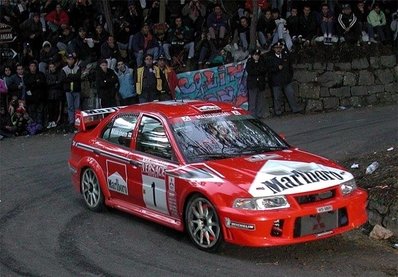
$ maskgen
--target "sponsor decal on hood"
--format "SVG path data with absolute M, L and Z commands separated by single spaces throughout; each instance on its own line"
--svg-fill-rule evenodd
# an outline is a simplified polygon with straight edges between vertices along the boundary
M 346 171 L 339 169 L 314 163 L 299 162 L 295 161 L 268 160 L 257 173 L 254 180 L 249 189 L 249 193 L 254 197 L 259 197 L 281 195 L 299 193 L 328 188 L 353 179 L 353 175 Z

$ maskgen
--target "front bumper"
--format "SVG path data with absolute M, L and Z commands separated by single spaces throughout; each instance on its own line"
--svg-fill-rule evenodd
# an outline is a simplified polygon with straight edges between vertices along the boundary
M 234 244 L 254 247 L 283 245 L 306 242 L 321 239 L 343 233 L 358 227 L 365 223 L 367 219 L 366 207 L 367 203 L 367 192 L 361 189 L 357 189 L 348 196 L 336 195 L 333 199 L 301 205 L 296 203 L 289 208 L 269 211 L 249 211 L 239 210 L 232 208 L 223 208 L 219 211 L 222 222 L 223 233 L 225 241 Z M 323 223 L 321 218 L 323 212 L 332 214 L 328 218 L 333 217 L 333 213 L 336 215 L 336 222 L 335 226 L 328 228 L 327 224 Z M 310 228 L 310 232 L 303 232 L 302 222 L 306 222 L 306 229 Z M 314 225 L 312 231 L 308 223 L 314 217 Z M 323 211 L 325 207 L 327 207 L 327 211 Z

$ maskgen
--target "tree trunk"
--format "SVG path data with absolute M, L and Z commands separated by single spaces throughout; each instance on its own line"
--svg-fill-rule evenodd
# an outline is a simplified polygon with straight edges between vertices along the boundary
M 100 1 L 102 11 L 105 17 L 107 27 L 107 31 L 112 35 L 114 35 L 113 32 L 113 25 L 111 11 L 109 0 L 101 0 L 101 3 Z
M 250 38 L 249 51 L 254 51 L 252 50 L 256 49 L 256 42 L 257 38 L 256 29 L 258 18 L 258 4 L 257 0 L 252 0 L 253 8 L 253 15 L 251 20 L 250 31 Z
M 159 5 L 159 23 L 161 24 L 165 23 L 166 11 L 166 0 L 160 0 Z

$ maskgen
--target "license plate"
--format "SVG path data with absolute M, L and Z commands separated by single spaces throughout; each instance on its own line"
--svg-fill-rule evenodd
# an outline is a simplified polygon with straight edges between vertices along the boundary
M 300 220 L 300 236 L 305 236 L 305 235 L 325 233 L 338 227 L 338 211 L 332 211 L 330 212 L 318 213 L 318 214 L 302 217 Z

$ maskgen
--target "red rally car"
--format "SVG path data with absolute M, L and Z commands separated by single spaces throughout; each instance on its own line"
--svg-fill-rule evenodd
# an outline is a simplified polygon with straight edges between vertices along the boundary
M 353 176 L 342 167 L 330 160 L 292 147 L 260 120 L 254 118 L 245 110 L 226 103 L 195 101 L 169 101 L 142 104 L 123 107 L 81 111 L 76 114 L 76 125 L 78 132 L 73 138 L 69 162 L 74 186 L 83 196 L 84 202 L 90 210 L 99 211 L 105 206 L 113 207 L 187 233 L 192 241 L 200 249 L 213 252 L 223 242 L 255 247 L 282 245 L 316 240 L 336 235 L 358 227 L 367 221 L 366 205 L 367 193 L 356 186 Z

